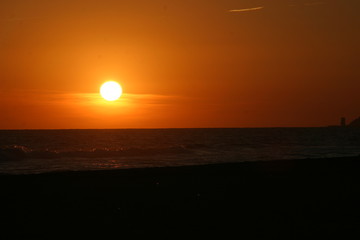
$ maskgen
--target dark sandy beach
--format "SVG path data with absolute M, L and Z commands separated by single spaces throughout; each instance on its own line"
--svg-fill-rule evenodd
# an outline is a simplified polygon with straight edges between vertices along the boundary
M 236 163 L 196 166 L 80 172 L 49 173 L 34 175 L 0 175 L 1 197 L 1 213 L 2 219 L 1 232 L 27 238 L 33 236 L 58 236 L 63 234 L 69 236 L 75 232 L 85 235 L 101 234 L 121 237 L 125 234 L 139 235 L 192 236 L 208 237 L 213 236 L 227 236 L 253 238 L 276 239 L 283 237 L 290 239 L 306 239 L 313 236 L 325 238 L 335 235 L 347 239 L 360 235 L 360 156 L 346 158 L 290 160 L 282 161 Z

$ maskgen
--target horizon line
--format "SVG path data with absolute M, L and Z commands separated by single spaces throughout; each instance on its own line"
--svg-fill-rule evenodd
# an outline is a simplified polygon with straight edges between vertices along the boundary
M 163 127 L 165 128 L 158 127 L 150 128 L 152 127 L 136 128 L 18 128 L 0 129 L 0 131 L 30 131 L 35 130 L 33 131 L 50 130 L 156 130 L 177 129 L 248 129 L 279 128 L 325 128 L 340 127 L 342 126 L 335 125 L 332 125 L 328 126 L 291 126 L 285 127 L 287 126 L 280 127 L 282 126 L 272 127 Z

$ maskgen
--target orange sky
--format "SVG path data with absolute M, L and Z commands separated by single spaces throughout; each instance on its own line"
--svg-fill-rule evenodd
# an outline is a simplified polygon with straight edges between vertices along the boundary
M 198 0 L 60 0 L 2 0 L 0 4 L 0 129 L 83 128 L 157 128 L 180 127 L 273 127 L 318 126 L 338 124 L 340 117 L 345 116 L 350 120 L 359 116 L 360 63 L 360 2 L 356 0 L 227 0 L 218 1 Z M 124 95 L 116 102 L 106 102 L 99 94 L 99 85 L 108 80 L 116 80 L 123 86 Z

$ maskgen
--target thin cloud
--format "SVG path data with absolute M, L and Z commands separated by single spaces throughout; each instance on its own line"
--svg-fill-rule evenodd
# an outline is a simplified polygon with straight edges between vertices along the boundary
M 29 99 L 31 99 L 31 104 L 42 105 L 90 105 L 94 106 L 107 104 L 116 105 L 157 105 L 172 104 L 180 102 L 186 101 L 186 97 L 175 95 L 146 94 L 134 94 L 124 93 L 118 101 L 112 102 L 105 101 L 100 95 L 99 93 L 72 93 L 59 91 L 37 90 L 26 90 L 0 91 L 0 102 L 7 102 L 10 104 L 14 102 L 18 103 L 27 104 L 29 103 Z
M 254 11 L 260 10 L 264 8 L 265 7 L 262 6 L 258 7 L 249 8 L 237 9 L 233 9 L 228 11 L 228 12 L 233 13 L 243 12 Z

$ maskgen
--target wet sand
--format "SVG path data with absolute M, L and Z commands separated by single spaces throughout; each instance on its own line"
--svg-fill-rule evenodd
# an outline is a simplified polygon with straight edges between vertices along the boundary
M 1 199 L 2 233 L 25 237 L 48 237 L 52 239 L 56 236 L 71 236 L 76 233 L 82 236 L 108 235 L 119 237 L 126 235 L 160 236 L 164 235 L 172 239 L 176 236 L 219 237 L 276 239 L 283 237 L 290 239 L 305 239 L 311 237 L 327 238 L 334 235 L 344 238 L 360 236 L 360 156 L 347 158 L 312 159 L 260 162 L 233 163 L 198 166 L 77 172 L 50 173 L 35 175 L 0 175 Z

